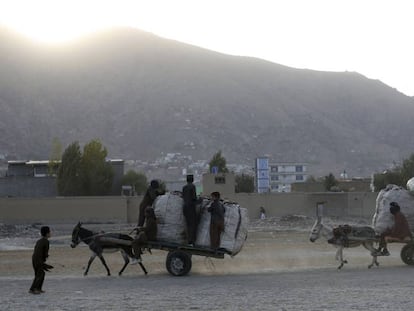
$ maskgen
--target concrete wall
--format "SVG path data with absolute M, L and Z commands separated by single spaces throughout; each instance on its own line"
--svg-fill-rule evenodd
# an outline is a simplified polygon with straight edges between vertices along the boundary
M 70 223 L 79 221 L 88 222 L 116 222 L 118 223 L 127 222 L 127 201 L 122 197 L 84 197 L 58 198 L 0 198 L 0 222 L 5 223 L 33 223 L 37 222 L 62 223 Z
M 43 177 L 39 178 L 31 176 L 10 176 L 0 178 L 0 197 L 53 197 L 57 195 L 56 178 L 52 177 Z
M 87 222 L 137 223 L 139 204 L 142 198 L 141 196 L 131 197 L 120 197 L 89 197 L 25 198 L 0 198 L 0 223 L 12 224 L 21 223 L 74 223 L 78 221 Z M 322 193 L 280 193 L 258 194 L 234 194 L 225 198 L 238 202 L 248 209 L 250 218 L 256 220 L 259 216 L 259 207 L 264 206 L 268 217 L 279 217 L 294 214 L 303 215 L 311 217 L 315 216 L 317 202 L 326 202 L 324 214 L 328 216 L 355 217 L 368 218 L 374 215 L 377 193 L 367 192 L 355 193 Z
M 279 217 L 292 214 L 296 214 L 314 217 L 316 212 L 316 206 L 317 202 L 325 202 L 324 214 L 327 216 L 352 217 L 359 217 L 363 218 L 370 217 L 374 214 L 377 193 L 370 192 L 334 193 L 321 192 L 319 193 L 286 193 L 244 194 L 236 194 L 233 196 L 228 196 L 229 199 L 238 202 L 240 205 L 249 209 L 249 214 L 252 219 L 259 217 L 259 210 L 262 205 L 268 217 Z

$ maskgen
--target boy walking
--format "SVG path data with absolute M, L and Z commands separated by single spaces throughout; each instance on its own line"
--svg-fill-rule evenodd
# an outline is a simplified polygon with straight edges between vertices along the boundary
M 51 235 L 50 228 L 47 226 L 43 226 L 40 231 L 42 237 L 37 241 L 35 245 L 34 250 L 32 257 L 32 263 L 35 275 L 35 277 L 28 293 L 34 294 L 38 294 L 43 293 L 42 286 L 44 281 L 45 275 L 45 271 L 49 271 L 53 267 L 45 263 L 48 256 L 49 247 L 49 243 L 48 239 L 49 239 Z

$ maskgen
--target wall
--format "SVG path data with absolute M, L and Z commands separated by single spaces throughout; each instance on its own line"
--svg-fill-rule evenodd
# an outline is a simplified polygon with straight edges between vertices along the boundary
M 65 197 L 33 199 L 21 198 L 0 198 L 0 223 L 54 223 L 74 223 L 78 221 L 89 222 L 137 223 L 138 209 L 142 197 L 119 197 Z M 294 214 L 303 215 L 311 217 L 315 216 L 317 202 L 325 202 L 324 215 L 329 216 L 356 217 L 367 218 L 373 217 L 377 193 L 368 192 L 338 193 L 322 193 L 280 193 L 258 194 L 234 194 L 225 198 L 235 201 L 248 209 L 250 218 L 256 220 L 259 216 L 259 207 L 264 206 L 268 217 L 279 217 Z
M 53 197 L 57 195 L 56 178 L 52 177 L 39 177 L 39 178 L 31 176 L 10 176 L 0 178 L 0 197 Z
M 62 223 L 73 223 L 78 221 L 89 222 L 110 222 L 123 223 L 127 222 L 127 201 L 122 197 L 74 197 L 58 198 L 0 198 L 0 213 L 1 217 L 0 222 L 5 223 L 33 223 L 37 222 Z
M 296 214 L 314 217 L 316 213 L 316 204 L 319 202 L 325 202 L 324 215 L 328 216 L 351 217 L 359 217 L 364 218 L 373 216 L 375 210 L 377 193 L 369 192 L 337 193 L 319 192 L 314 193 L 282 193 L 252 194 L 236 194 L 233 196 L 228 196 L 229 199 L 237 202 L 244 207 L 248 207 L 250 217 L 253 219 L 259 217 L 259 210 L 262 205 L 268 217 L 279 217 L 292 214 Z

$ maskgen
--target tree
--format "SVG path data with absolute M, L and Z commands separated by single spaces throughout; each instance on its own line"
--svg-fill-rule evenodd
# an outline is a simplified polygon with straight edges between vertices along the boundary
M 80 148 L 78 142 L 72 142 L 65 150 L 62 156 L 62 160 L 58 170 L 57 179 L 57 186 L 59 195 L 68 196 L 75 196 L 81 194 L 80 165 L 82 158 Z
M 413 177 L 414 177 L 414 154 L 410 154 L 412 155 L 407 159 L 404 159 L 401 168 L 401 178 L 402 186 L 406 186 L 407 181 Z
M 374 174 L 373 181 L 374 191 L 379 191 L 385 188 L 389 184 L 394 184 L 398 186 L 405 187 L 408 180 L 414 177 L 414 154 L 412 154 L 408 159 L 404 159 L 401 166 L 396 166 L 395 168 L 386 171 L 382 173 Z
M 400 169 L 399 167 L 392 170 L 377 174 L 374 174 L 374 178 L 373 183 L 374 187 L 374 191 L 380 191 L 380 190 L 385 188 L 388 184 L 394 184 L 399 186 L 403 186 L 404 184 L 401 173 L 401 167 Z
M 217 166 L 219 174 L 220 173 L 228 173 L 228 170 L 226 166 L 226 159 L 222 156 L 221 151 L 220 149 L 213 157 L 209 163 L 209 168 L 210 172 L 212 172 L 212 168 Z
M 147 176 L 146 178 L 145 174 L 136 172 L 134 170 L 130 170 L 123 176 L 122 181 L 122 185 L 128 185 L 132 186 L 136 194 L 139 195 L 144 194 L 148 186 Z
M 309 175 L 306 180 L 307 183 L 315 183 L 319 181 L 313 176 L 313 175 Z
M 83 195 L 106 195 L 110 193 L 114 174 L 111 164 L 106 160 L 107 152 L 106 148 L 101 143 L 99 140 L 96 139 L 91 141 L 84 146 L 83 153 L 80 165 L 81 165 L 81 178 Z
M 62 160 L 58 172 L 57 182 L 59 195 L 69 196 L 90 195 L 106 195 L 110 193 L 114 173 L 110 163 L 106 161 L 107 151 L 102 145 L 99 140 L 93 140 L 85 145 L 82 154 L 78 142 L 74 142 L 66 148 L 62 156 Z
M 330 174 L 324 177 L 324 186 L 327 191 L 331 191 L 334 186 L 335 188 L 338 184 L 338 182 L 332 173 L 328 173 Z
M 235 178 L 235 192 L 238 193 L 253 193 L 255 188 L 254 183 L 254 177 L 248 175 L 243 174 L 239 175 L 236 175 Z
M 54 138 L 52 142 L 51 152 L 49 157 L 48 174 L 54 176 L 52 175 L 57 175 L 58 170 L 59 166 L 62 156 L 62 146 L 58 138 Z

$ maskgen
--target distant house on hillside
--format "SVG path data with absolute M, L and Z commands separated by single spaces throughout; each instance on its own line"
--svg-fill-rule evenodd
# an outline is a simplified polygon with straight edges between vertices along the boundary
M 48 160 L 37 161 L 33 161 L 8 161 L 8 165 L 6 175 L 5 177 L 0 178 L 0 197 L 53 197 L 57 196 L 56 176 L 50 173 Z M 111 195 L 121 195 L 121 180 L 124 174 L 124 161 L 120 159 L 114 159 L 112 160 L 108 160 L 112 166 L 114 174 Z

